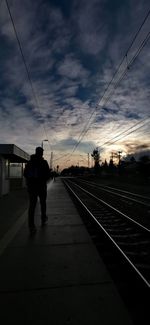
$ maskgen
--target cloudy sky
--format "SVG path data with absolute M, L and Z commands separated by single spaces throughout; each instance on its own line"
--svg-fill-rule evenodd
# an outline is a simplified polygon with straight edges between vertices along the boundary
M 0 143 L 13 143 L 30 154 L 44 140 L 45 157 L 50 161 L 50 153 L 53 152 L 54 166 L 58 165 L 62 168 L 71 164 L 87 165 L 87 157 L 97 146 L 100 151 L 102 160 L 109 159 L 112 152 L 122 151 L 123 155 L 132 154 L 136 152 L 145 152 L 149 151 L 150 121 L 150 44 L 149 39 L 150 27 L 149 0 L 35 0 L 0 0 Z

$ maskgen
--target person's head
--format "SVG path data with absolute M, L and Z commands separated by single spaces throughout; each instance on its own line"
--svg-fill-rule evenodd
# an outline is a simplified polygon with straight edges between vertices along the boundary
M 42 147 L 36 147 L 35 152 L 36 156 L 41 157 L 43 156 L 43 151 L 44 151 Z

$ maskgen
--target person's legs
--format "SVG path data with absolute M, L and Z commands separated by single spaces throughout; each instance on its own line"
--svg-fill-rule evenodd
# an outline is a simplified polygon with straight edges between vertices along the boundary
M 34 217 L 35 209 L 37 201 L 37 192 L 33 190 L 29 190 L 29 202 L 28 217 L 28 225 L 30 229 L 34 229 L 35 227 L 34 221 Z

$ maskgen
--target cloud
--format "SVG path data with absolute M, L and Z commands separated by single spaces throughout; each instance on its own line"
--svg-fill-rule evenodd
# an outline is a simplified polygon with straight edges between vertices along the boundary
M 82 51 L 88 54 L 93 55 L 98 55 L 105 45 L 107 33 L 107 30 L 106 25 L 103 18 L 104 13 L 102 9 L 103 5 L 103 1 L 95 0 L 91 1 L 87 1 L 75 2 L 75 6 L 73 7 L 74 13 L 73 17 L 73 21 L 76 26 L 77 29 L 76 34 L 76 40 L 80 47 Z
M 133 152 L 137 151 L 141 151 L 147 149 L 149 149 L 149 144 L 144 144 L 140 143 L 140 140 L 139 143 L 135 143 L 137 144 L 130 142 L 126 143 L 125 145 L 128 150 L 132 152 L 135 151 Z
M 75 139 L 71 137 L 67 138 L 66 138 L 57 142 L 57 145 L 55 147 L 56 150 L 64 151 L 64 147 L 66 151 L 72 152 L 72 148 L 73 148 L 77 145 L 78 141 Z M 84 150 L 84 153 L 88 153 L 89 151 L 89 146 L 93 147 L 93 144 L 95 144 L 91 141 L 85 142 L 87 141 L 83 141 L 78 148 L 78 150 L 77 148 L 78 153 L 82 153 Z
M 136 159 L 138 159 L 142 156 L 149 156 L 150 158 L 150 146 L 148 142 L 146 143 L 142 143 L 142 141 L 138 140 L 137 143 L 130 141 L 126 142 L 125 146 L 126 150 L 126 159 L 130 159 L 133 155 L 135 158 Z
M 89 71 L 84 68 L 80 62 L 80 61 L 74 58 L 73 55 L 68 54 L 64 57 L 66 58 L 58 65 L 57 70 L 60 75 L 64 77 L 66 77 L 70 79 L 78 79 L 82 84 L 82 79 L 84 79 L 88 77 L 89 75 Z
M 105 91 L 142 20 L 148 8 L 148 1 L 142 1 L 125 2 L 118 5 L 114 4 L 110 1 L 90 0 L 70 1 L 66 13 L 64 3 L 58 6 L 58 2 L 37 0 L 36 2 L 29 0 L 21 2 L 17 1 L 9 1 L 18 34 L 31 77 L 33 88 L 32 90 L 22 59 L 6 7 L 5 2 L 2 2 L 2 9 L 0 13 L 1 30 L 0 37 L 2 48 L 0 55 L 0 69 L 1 75 L 0 86 L 0 112 L 1 116 L 0 127 L 1 141 L 9 143 L 10 140 L 31 152 L 32 146 L 40 144 L 42 139 L 46 137 L 44 130 L 45 129 L 53 150 L 62 151 L 73 149 L 73 145 L 77 142 L 83 130 L 87 130 L 78 148 L 80 152 L 90 150 L 89 148 L 101 144 L 115 136 L 119 130 L 124 131 L 135 123 L 149 116 L 149 99 L 150 95 L 149 78 L 150 57 L 148 42 L 133 65 L 116 88 L 96 110 L 92 116 L 93 109 L 103 96 Z M 139 136 L 143 144 L 147 143 L 148 133 L 147 129 L 143 128 L 131 137 L 136 146 Z M 112 147 L 101 148 L 103 155 L 120 146 L 125 149 L 125 139 L 121 140 Z M 146 35 L 147 27 L 141 33 L 140 40 Z M 137 42 L 134 51 L 138 45 Z

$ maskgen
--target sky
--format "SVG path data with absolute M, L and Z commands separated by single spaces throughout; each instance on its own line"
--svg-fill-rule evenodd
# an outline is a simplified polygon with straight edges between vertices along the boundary
M 101 162 L 105 160 L 109 161 L 111 154 L 121 151 L 123 156 L 138 154 L 146 154 L 150 152 L 150 122 L 150 44 L 149 37 L 150 27 L 149 0 L 35 0 L 0 0 L 0 143 L 13 143 L 30 154 L 34 153 L 35 147 L 43 144 L 44 150 L 44 157 L 50 162 L 51 153 L 53 153 L 53 168 L 59 165 L 60 170 L 71 165 L 88 166 L 88 153 L 90 166 L 92 162 L 91 154 L 96 147 L 100 151 Z

